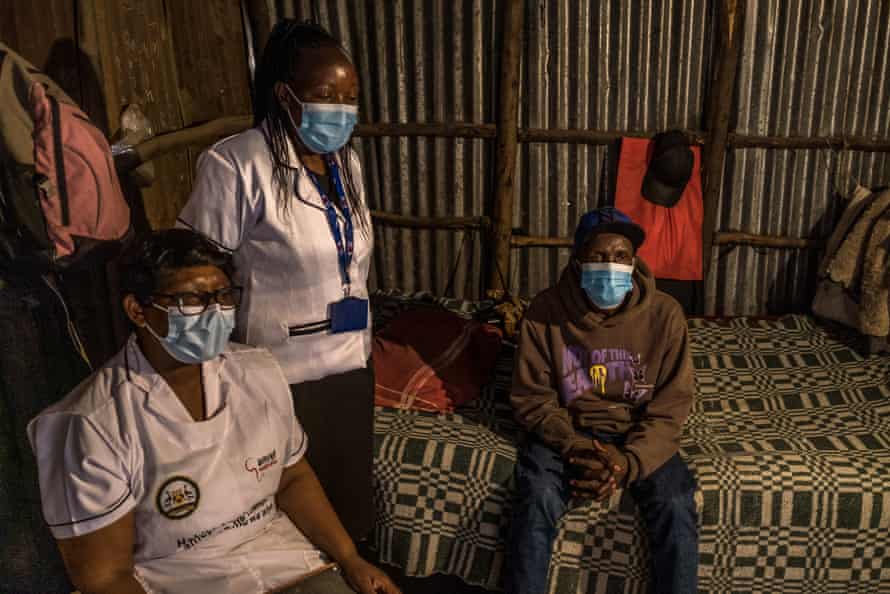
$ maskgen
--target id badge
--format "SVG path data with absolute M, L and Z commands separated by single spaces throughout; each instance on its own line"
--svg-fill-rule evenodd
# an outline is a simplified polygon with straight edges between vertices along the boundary
M 331 323 L 331 330 L 332 334 L 362 330 L 368 328 L 368 300 L 355 297 L 346 297 L 343 300 L 329 304 L 329 315 Z

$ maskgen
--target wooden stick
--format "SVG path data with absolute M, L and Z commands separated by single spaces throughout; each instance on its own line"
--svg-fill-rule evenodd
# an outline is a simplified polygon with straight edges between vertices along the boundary
M 748 245 L 758 247 L 788 249 L 821 249 L 825 244 L 824 240 L 801 238 L 794 238 L 783 236 L 760 235 L 741 232 L 717 232 L 714 237 L 714 245 Z
M 137 145 L 132 150 L 122 154 L 116 160 L 119 171 L 130 171 L 145 162 L 150 161 L 164 154 L 193 145 L 212 143 L 218 139 L 244 130 L 251 126 L 252 116 L 233 116 L 212 120 L 205 123 L 164 134 L 159 135 Z
M 558 237 L 526 236 L 514 235 L 511 240 L 511 246 L 514 248 L 539 247 L 556 248 L 569 248 L 573 247 L 573 242 L 570 238 Z
M 194 126 L 159 135 L 135 146 L 133 151 L 120 155 L 117 159 L 118 169 L 123 172 L 131 170 L 146 162 L 157 158 L 165 154 L 188 146 L 212 143 L 220 138 L 243 131 L 252 125 L 252 115 L 226 117 L 213 120 Z M 439 137 L 495 138 L 495 127 L 491 124 L 458 123 L 450 124 L 426 123 L 377 123 L 375 124 L 361 124 L 356 127 L 355 135 L 359 137 L 381 137 L 385 136 L 406 137 L 432 136 Z
M 488 260 L 494 264 L 489 271 L 487 289 L 508 290 L 503 284 L 510 271 L 511 242 L 515 193 L 515 177 L 518 148 L 519 85 L 524 13 L 524 0 L 510 0 L 505 3 L 502 52 L 501 50 L 499 102 L 496 155 L 496 183 L 493 209 L 494 223 L 490 237 L 491 255 Z
M 729 144 L 734 148 L 767 148 L 790 149 L 819 149 L 848 150 L 870 152 L 890 152 L 890 140 L 857 136 L 803 137 L 793 137 L 760 136 L 729 134 Z
M 746 0 L 720 0 L 718 10 L 718 47 L 716 61 L 716 73 L 708 105 L 708 136 L 702 160 L 703 166 L 703 201 L 704 217 L 702 233 L 703 277 L 707 280 L 710 268 L 718 202 L 723 174 L 734 90 L 742 41 Z
M 747 245 L 770 248 L 807 249 L 821 249 L 824 245 L 824 241 L 816 239 L 796 238 L 781 236 L 760 235 L 734 231 L 715 233 L 713 245 Z M 570 238 L 556 237 L 514 235 L 511 241 L 512 247 L 517 248 L 539 247 L 554 248 L 573 248 L 573 242 Z
M 252 116 L 246 115 L 220 118 L 157 136 L 134 147 L 133 151 L 117 158 L 119 170 L 125 172 L 167 153 L 193 145 L 208 144 L 221 138 L 247 129 L 252 123 Z M 765 148 L 853 150 L 879 152 L 890 152 L 890 140 L 855 137 L 790 137 L 729 134 L 727 145 L 736 148 Z M 459 123 L 378 123 L 357 125 L 356 137 L 453 137 L 490 139 L 497 135 L 494 124 L 457 122 Z M 622 137 L 652 137 L 651 133 L 623 131 L 605 131 L 562 129 L 553 130 L 530 128 L 518 130 L 518 142 L 538 142 L 601 145 L 610 143 Z M 705 133 L 701 131 L 686 130 L 691 142 L 701 144 Z
M 484 216 L 422 217 L 396 214 L 379 211 L 372 211 L 372 217 L 376 223 L 388 226 L 422 229 L 455 230 L 460 230 L 486 228 L 490 227 L 490 219 Z
M 496 130 L 494 124 L 457 122 L 459 123 L 384 123 L 362 124 L 356 126 L 355 135 L 359 137 L 452 137 L 475 138 L 495 138 Z
M 519 130 L 519 141 L 526 143 L 538 142 L 601 145 L 609 144 L 624 137 L 650 138 L 655 134 L 648 132 L 624 131 L 600 131 L 584 129 L 549 129 L 525 128 Z M 684 131 L 691 144 L 704 144 L 705 132 L 696 130 Z

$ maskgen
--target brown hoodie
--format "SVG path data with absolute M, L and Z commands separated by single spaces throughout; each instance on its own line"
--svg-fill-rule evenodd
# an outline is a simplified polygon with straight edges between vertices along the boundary
M 541 293 L 533 300 L 522 323 L 511 397 L 518 421 L 526 430 L 534 432 L 547 444 L 564 455 L 578 442 L 589 439 L 579 433 L 566 406 L 582 398 L 586 419 L 593 422 L 593 430 L 627 435 L 624 449 L 629 461 L 628 482 L 647 477 L 677 452 L 683 425 L 689 414 L 694 392 L 694 379 L 684 313 L 676 300 L 656 290 L 651 273 L 643 262 L 637 260 L 633 290 L 627 302 L 613 314 L 607 316 L 594 310 L 580 284 L 579 266 L 574 261 L 565 268 L 557 285 Z

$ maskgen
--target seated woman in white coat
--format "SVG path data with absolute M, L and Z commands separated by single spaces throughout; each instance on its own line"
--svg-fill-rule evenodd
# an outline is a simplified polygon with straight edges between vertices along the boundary
M 29 424 L 29 435 L 38 463 L 43 511 L 75 586 L 84 594 L 177 593 L 202 594 L 292 592 L 319 593 L 399 593 L 387 576 L 359 556 L 305 457 L 307 438 L 294 414 L 289 384 L 276 361 L 266 350 L 227 343 L 242 290 L 232 285 L 232 257 L 198 234 L 187 230 L 167 230 L 148 235 L 131 247 L 122 276 L 123 307 L 136 329 L 123 350 L 60 402 L 42 412 Z

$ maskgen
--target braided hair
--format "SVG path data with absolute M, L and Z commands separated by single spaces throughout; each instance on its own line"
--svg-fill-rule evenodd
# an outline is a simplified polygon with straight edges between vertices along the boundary
M 278 205 L 283 210 L 287 210 L 291 188 L 294 182 L 291 169 L 287 166 L 288 150 L 288 114 L 275 95 L 275 85 L 279 82 L 287 84 L 296 71 L 313 67 L 302 50 L 320 48 L 337 48 L 351 61 L 351 57 L 339 41 L 320 25 L 307 21 L 300 22 L 295 19 L 282 19 L 272 30 L 255 73 L 254 90 L 254 126 L 266 121 L 264 132 L 273 162 L 273 185 L 276 189 Z M 337 153 L 342 166 L 341 172 L 346 200 L 363 233 L 367 233 L 367 221 L 356 182 L 349 167 L 351 147 L 347 143 Z

